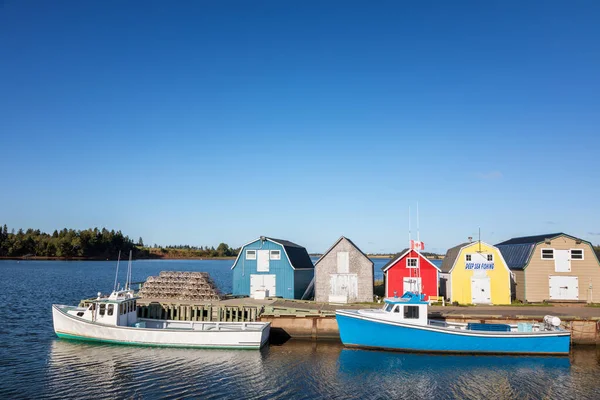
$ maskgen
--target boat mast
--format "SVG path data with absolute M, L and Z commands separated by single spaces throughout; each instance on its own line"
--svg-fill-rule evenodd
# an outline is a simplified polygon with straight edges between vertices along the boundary
M 417 257 L 416 279 L 417 288 L 417 292 L 420 297 L 421 291 L 421 285 L 419 284 L 420 274 L 420 257 Z M 421 249 L 420 235 L 419 226 L 419 204 L 417 201 L 417 241 L 419 244 L 419 248 Z M 420 254 L 419 250 L 416 252 Z
M 120 256 L 121 252 L 119 249 L 117 264 L 116 269 L 115 280 L 114 284 L 113 291 L 116 291 L 117 287 L 118 272 L 119 268 Z
M 130 250 L 128 265 L 127 278 L 126 283 L 125 290 L 129 290 L 130 289 L 131 279 L 132 259 L 132 250 Z

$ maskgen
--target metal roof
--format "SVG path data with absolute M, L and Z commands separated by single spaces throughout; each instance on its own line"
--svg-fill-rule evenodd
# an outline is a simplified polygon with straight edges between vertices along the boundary
M 291 264 L 294 269 L 311 268 L 315 268 L 306 249 L 298 244 L 285 240 L 271 238 L 267 236 L 267 239 L 279 244 L 283 246 Z
M 513 238 L 495 245 L 497 246 L 502 245 L 525 244 L 535 244 L 543 242 L 547 239 L 552 239 L 559 236 L 563 235 L 570 236 L 560 232 L 558 233 L 553 233 L 545 234 L 530 236 Z
M 459 254 L 461 249 L 466 246 L 474 242 L 465 242 L 448 250 L 443 260 L 442 264 L 440 268 L 441 272 L 445 273 L 449 273 L 453 266 Z
M 524 243 L 520 244 L 512 244 L 504 245 L 502 244 L 496 245 L 503 257 L 506 262 L 509 269 L 522 270 L 526 266 L 535 247 L 537 243 Z

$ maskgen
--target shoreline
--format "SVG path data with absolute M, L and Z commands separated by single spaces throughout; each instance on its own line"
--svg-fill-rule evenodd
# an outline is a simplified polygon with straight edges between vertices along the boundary
M 41 256 L 19 257 L 9 257 L 1 256 L 0 260 L 34 261 L 117 261 L 117 258 L 84 257 L 55 257 Z M 134 262 L 136 260 L 235 260 L 237 257 L 229 256 L 222 257 L 149 257 L 133 258 Z

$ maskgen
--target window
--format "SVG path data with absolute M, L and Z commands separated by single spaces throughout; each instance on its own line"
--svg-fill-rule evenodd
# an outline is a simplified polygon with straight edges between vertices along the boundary
M 466 254 L 466 261 L 468 262 L 472 261 L 472 255 L 470 254 Z
M 124 305 L 122 302 L 119 306 L 119 315 L 120 315 L 124 314 L 125 310 L 124 312 Z
M 395 313 L 399 313 L 400 311 L 400 306 L 396 305 L 393 311 Z
M 280 260 L 281 258 L 281 251 L 279 250 L 271 250 L 270 253 L 270 260 Z
M 584 258 L 583 249 L 571 249 L 570 251 L 571 259 L 574 260 L 583 260 Z
M 108 306 L 108 310 L 107 315 L 112 316 L 114 311 L 114 306 L 113 304 L 109 304 Z
M 256 260 L 257 256 L 256 255 L 256 250 L 246 250 L 246 260 Z
M 79 312 L 78 311 L 77 316 L 82 317 L 83 317 L 84 313 L 85 312 Z
M 418 264 L 418 259 L 416 258 L 407 258 L 407 268 L 417 268 Z
M 106 315 L 105 314 L 106 309 L 106 305 L 104 304 L 100 304 L 99 307 L 99 314 L 102 316 Z
M 392 309 L 393 305 L 388 303 L 385 307 L 385 311 L 390 312 Z
M 541 257 L 542 259 L 553 260 L 554 258 L 554 249 L 541 249 Z
M 417 306 L 404 306 L 404 318 L 407 319 L 418 319 L 419 317 L 419 307 Z
M 487 261 L 492 262 L 493 260 L 493 254 L 487 254 Z

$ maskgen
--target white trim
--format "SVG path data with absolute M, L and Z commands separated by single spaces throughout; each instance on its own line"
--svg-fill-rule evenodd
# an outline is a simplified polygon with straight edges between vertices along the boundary
M 416 252 L 418 254 L 417 258 L 422 258 L 439 272 L 441 272 L 441 271 L 440 267 L 439 267 L 433 263 L 426 257 L 417 250 L 412 249 L 414 250 L 409 249 L 384 269 L 382 270 L 384 273 L 394 266 L 399 261 L 412 251 Z
M 255 249 L 246 249 L 245 252 L 245 260 L 257 260 L 257 250 Z M 251 257 L 249 257 L 249 252 L 253 252 L 254 253 L 253 258 Z
M 540 255 L 541 259 L 544 260 L 553 260 L 555 259 L 554 255 L 555 249 L 553 248 L 541 248 Z M 552 256 L 551 258 L 547 258 L 543 257 L 543 254 L 544 250 L 551 250 L 552 252 Z
M 584 249 L 578 248 L 574 248 L 576 249 L 569 249 L 570 253 L 570 257 L 571 261 L 574 260 L 580 261 L 584 260 Z M 573 258 L 573 250 L 580 251 L 581 251 L 581 258 Z
M 300 269 L 302 268 L 295 268 L 290 259 L 285 249 L 284 245 L 271 239 L 267 237 L 265 237 L 265 241 L 270 241 L 268 242 L 274 243 L 282 247 L 285 255 L 289 263 L 293 270 Z M 262 239 L 260 237 L 247 243 L 242 246 L 240 251 L 233 265 L 230 269 L 232 270 L 235 268 L 242 253 L 245 249 L 245 247 Z M 313 268 L 303 268 L 306 269 L 315 269 Z
M 417 257 L 407 257 L 406 260 L 406 268 L 414 269 L 419 268 L 419 258 Z M 414 260 L 416 261 L 415 264 L 417 265 L 413 266 L 409 266 L 409 262 L 410 260 Z
M 277 249 L 271 249 L 273 250 L 269 250 L 269 260 L 281 260 L 281 250 Z M 277 258 L 276 258 L 272 255 L 275 253 L 277 254 Z

